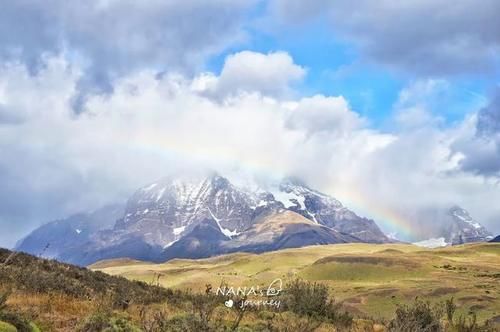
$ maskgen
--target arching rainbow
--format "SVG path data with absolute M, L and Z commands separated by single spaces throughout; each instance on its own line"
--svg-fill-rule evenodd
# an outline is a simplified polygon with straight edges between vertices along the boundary
M 190 144 L 176 140 L 159 139 L 142 133 L 135 137 L 122 137 L 122 145 L 126 144 L 127 148 L 137 151 L 163 155 L 174 159 L 179 158 L 202 162 L 205 160 L 218 160 L 218 163 L 229 165 L 241 164 L 241 160 L 236 160 L 232 155 L 230 156 L 227 150 L 222 147 L 220 149 L 212 148 L 208 151 L 195 144 Z M 373 219 L 379 225 L 387 232 L 394 232 L 400 240 L 412 240 L 420 233 L 411 221 L 399 214 L 395 211 L 368 198 L 360 192 L 355 190 L 344 191 L 340 194 L 332 190 L 327 194 L 331 194 L 341 201 L 346 206 L 361 216 Z M 248 159 L 244 161 L 244 170 L 253 171 L 265 174 L 272 178 L 280 178 L 285 175 L 278 171 L 274 170 L 276 166 L 274 160 L 262 160 Z

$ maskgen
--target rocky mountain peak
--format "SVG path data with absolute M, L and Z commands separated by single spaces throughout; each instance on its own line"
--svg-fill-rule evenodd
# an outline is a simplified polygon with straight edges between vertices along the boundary
M 209 252 L 215 254 L 225 250 L 275 250 L 286 243 L 300 246 L 300 232 L 307 232 L 308 236 L 304 244 L 350 242 L 388 242 L 389 240 L 372 220 L 360 217 L 345 207 L 336 199 L 312 189 L 296 179 L 286 179 L 271 189 L 257 188 L 247 189 L 236 185 L 226 178 L 216 173 L 206 175 L 168 177 L 140 188 L 128 199 L 123 216 L 118 219 L 113 229 L 90 234 L 87 242 L 74 250 L 68 250 L 55 257 L 63 257 L 66 261 L 82 264 L 106 258 L 121 257 L 155 260 L 174 257 L 188 246 L 203 242 L 202 248 L 211 248 Z M 287 232 L 265 235 L 255 232 L 255 225 L 287 211 L 296 213 L 307 221 L 301 225 L 286 226 Z M 282 241 L 278 243 L 261 243 L 262 239 Z M 282 227 L 270 227 L 277 232 L 282 232 Z M 210 235 L 203 236 L 204 231 L 210 231 Z
M 482 225 L 471 217 L 468 211 L 459 206 L 455 205 L 448 210 L 448 218 L 443 236 L 445 237 L 447 243 L 454 244 L 461 244 L 469 242 L 478 242 L 487 241 L 492 238 L 492 234 L 487 231 Z

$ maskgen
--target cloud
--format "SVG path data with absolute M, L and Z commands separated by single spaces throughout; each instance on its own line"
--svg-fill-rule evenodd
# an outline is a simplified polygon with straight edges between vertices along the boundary
M 470 134 L 457 141 L 454 145 L 454 149 L 463 155 L 460 165 L 462 170 L 487 177 L 500 177 L 500 89 L 497 89 L 488 105 L 479 110 L 476 116 L 470 120 L 469 125 L 471 127 Z
M 424 227 L 418 213 L 430 207 L 460 204 L 489 227 L 499 230 L 493 218 L 500 215 L 499 208 L 488 206 L 500 197 L 497 183 L 487 183 L 477 175 L 459 170 L 460 155 L 451 149 L 456 141 L 475 134 L 475 128 L 466 121 L 455 128 L 442 129 L 432 121 L 393 133 L 386 133 L 369 128 L 367 121 L 349 108 L 348 102 L 341 96 L 288 97 L 267 95 L 256 91 L 253 85 L 244 85 L 237 90 L 242 92 L 221 100 L 202 94 L 197 85 L 207 73 L 193 77 L 170 73 L 162 75 L 147 69 L 125 75 L 115 81 L 113 92 L 107 95 L 91 94 L 86 105 L 87 111 L 75 117 L 70 105 L 81 76 L 81 69 L 60 56 L 46 58 L 41 70 L 33 74 L 23 63 L 0 65 L 0 102 L 5 113 L 18 115 L 22 122 L 0 122 L 0 184 L 0 223 L 10 231 L 0 235 L 1 245 L 13 245 L 13 240 L 41 223 L 79 211 L 93 209 L 107 203 L 124 200 L 138 187 L 176 171 L 204 166 L 224 173 L 240 169 L 275 176 L 296 175 L 314 187 L 333 194 L 360 213 L 375 218 L 387 231 L 392 229 L 375 210 L 365 208 L 372 205 L 400 213 L 418 230 Z M 210 73 L 218 81 L 223 74 Z M 419 100 L 415 97 L 409 98 L 403 100 Z
M 322 95 L 317 95 L 312 97 L 302 99 L 299 103 L 291 106 L 291 110 L 286 120 L 286 126 L 291 129 L 295 129 L 304 131 L 309 135 L 322 132 L 343 135 L 348 134 L 357 129 L 363 126 L 364 120 L 358 114 L 351 111 L 347 102 L 343 97 L 326 97 Z
M 460 74 L 485 73 L 490 69 L 498 66 L 500 50 L 500 23 L 496 15 L 500 10 L 500 3 L 495 0 L 480 1 L 464 0 L 455 1 L 452 7 L 446 0 L 412 0 L 402 2 L 361 0 L 355 2 L 345 0 L 335 1 L 315 0 L 311 1 L 297 0 L 272 0 L 270 6 L 272 15 L 287 24 L 302 24 L 314 18 L 325 17 L 330 21 L 334 34 L 357 44 L 364 57 L 392 68 L 417 75 L 435 77 Z
M 248 51 L 243 51 L 228 56 L 225 60 L 222 70 L 219 76 L 208 73 L 199 77 L 194 84 L 195 88 L 206 94 L 221 99 L 239 94 L 243 92 L 246 93 L 258 92 L 264 95 L 277 96 L 284 96 L 291 93 L 292 89 L 291 84 L 301 81 L 307 72 L 304 68 L 294 63 L 290 55 L 285 52 L 277 52 L 266 54 Z
M 116 81 L 112 93 L 107 95 L 91 94 L 87 101 L 87 111 L 75 117 L 70 102 L 77 91 L 82 72 L 80 68 L 71 64 L 63 57 L 45 57 L 40 70 L 33 74 L 23 63 L 8 63 L 0 66 L 0 102 L 3 114 L 15 115 L 20 121 L 1 121 L 0 126 L 0 148 L 2 155 L 0 162 L 0 199 L 2 203 L 0 210 L 0 223 L 11 229 L 0 241 L 13 245 L 12 240 L 37 224 L 82 210 L 92 209 L 107 203 L 124 199 L 137 187 L 190 165 L 201 165 L 216 169 L 230 168 L 236 163 L 252 167 L 281 171 L 288 168 L 289 156 L 296 155 L 295 148 L 304 138 L 304 132 L 285 129 L 284 120 L 289 111 L 287 102 L 253 91 L 255 86 L 243 85 L 249 90 L 229 98 L 223 103 L 203 95 L 193 87 L 200 77 L 190 79 L 183 75 L 169 74 L 158 76 L 154 70 L 144 70 L 126 75 Z M 291 69 L 300 67 L 292 64 Z
M 109 93 L 113 87 L 113 80 L 128 73 L 146 68 L 153 69 L 157 71 L 176 70 L 192 73 L 202 66 L 207 57 L 216 54 L 229 46 L 243 41 L 246 37 L 243 26 L 245 10 L 254 4 L 254 0 L 216 0 L 212 1 L 192 0 L 179 1 L 171 0 L 136 1 L 130 0 L 95 0 L 78 2 L 59 0 L 37 1 L 22 0 L 18 1 L 2 1 L 0 15 L 0 60 L 25 62 L 32 73 L 44 64 L 43 55 L 56 56 L 63 53 L 82 68 L 84 73 L 77 87 L 81 93 L 73 98 L 73 105 L 77 110 L 82 111 L 88 93 Z
M 445 122 L 441 115 L 437 115 L 441 112 L 433 112 L 443 100 L 447 99 L 451 85 L 445 80 L 426 79 L 424 80 L 418 80 L 411 83 L 400 91 L 398 98 L 394 106 L 394 118 L 397 128 L 404 130 L 415 129 L 421 127 L 426 127 L 430 125 L 438 125 Z
M 488 105 L 479 111 L 478 115 L 477 124 L 477 136 L 487 138 L 493 136 L 500 136 L 500 88 L 497 88 L 496 92 Z

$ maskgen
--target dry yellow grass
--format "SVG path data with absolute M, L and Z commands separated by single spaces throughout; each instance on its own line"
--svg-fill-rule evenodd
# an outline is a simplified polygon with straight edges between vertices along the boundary
M 390 318 L 397 304 L 409 302 L 418 296 L 437 302 L 454 296 L 459 305 L 461 313 L 476 312 L 481 320 L 500 315 L 500 278 L 500 244 L 472 244 L 440 249 L 426 249 L 411 245 L 401 244 L 341 244 L 339 245 L 315 246 L 264 253 L 259 255 L 242 253 L 197 260 L 174 260 L 161 264 L 146 264 L 134 262 L 126 262 L 122 264 L 107 263 L 107 267 L 97 269 L 106 273 L 119 275 L 148 282 L 157 281 L 165 287 L 200 290 L 208 283 L 218 285 L 223 281 L 232 286 L 267 286 L 273 279 L 280 278 L 286 281 L 297 277 L 325 283 L 331 286 L 333 295 L 344 302 L 353 312 L 384 318 Z

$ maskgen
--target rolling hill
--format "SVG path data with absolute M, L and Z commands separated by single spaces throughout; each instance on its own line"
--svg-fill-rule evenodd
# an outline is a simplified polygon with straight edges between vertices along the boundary
M 367 244 L 357 243 L 302 247 L 258 254 L 246 253 L 238 253 L 197 260 L 178 259 L 162 264 L 157 264 L 122 260 L 116 261 L 110 260 L 96 263 L 90 268 L 111 274 L 148 282 L 158 279 L 161 285 L 181 289 L 202 289 L 206 283 L 217 285 L 223 282 L 234 287 L 254 286 L 258 285 L 262 287 L 280 277 L 284 282 L 298 277 L 307 280 L 325 283 L 331 287 L 333 295 L 354 312 L 377 317 L 389 318 L 398 304 L 411 302 L 416 296 L 434 301 L 440 301 L 452 297 L 457 301 L 460 311 L 464 313 L 475 312 L 480 320 L 493 319 L 500 320 L 500 245 L 483 243 L 462 245 L 437 249 L 424 249 L 416 246 L 403 244 Z

